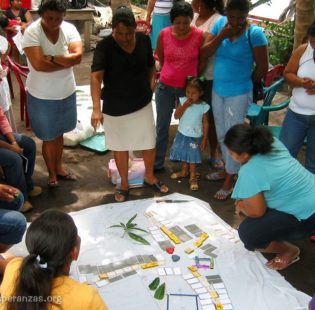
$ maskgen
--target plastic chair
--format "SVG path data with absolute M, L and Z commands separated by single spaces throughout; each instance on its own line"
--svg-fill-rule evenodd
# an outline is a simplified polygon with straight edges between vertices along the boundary
M 268 87 L 264 87 L 264 99 L 261 105 L 254 103 L 250 104 L 247 114 L 247 118 L 249 119 L 251 125 L 254 126 L 257 122 L 261 125 L 268 125 L 269 119 L 269 114 L 266 110 L 262 110 L 262 107 L 267 107 L 271 106 L 273 99 L 277 92 L 283 84 L 284 83 L 284 79 L 282 77 L 281 79 L 277 81 L 270 86 Z M 259 121 L 258 119 L 259 116 Z
M 136 25 L 136 32 L 140 32 L 145 34 L 146 35 L 150 35 L 152 28 L 150 23 L 144 20 L 137 20 L 136 23 L 137 27 Z
M 10 70 L 11 71 L 13 71 L 19 85 L 20 91 L 20 117 L 22 121 L 25 119 L 25 123 L 26 129 L 30 128 L 29 118 L 27 108 L 27 99 L 26 90 L 23 78 L 26 78 L 29 71 L 28 67 L 20 65 L 16 63 L 8 56 L 7 59 L 7 63 Z

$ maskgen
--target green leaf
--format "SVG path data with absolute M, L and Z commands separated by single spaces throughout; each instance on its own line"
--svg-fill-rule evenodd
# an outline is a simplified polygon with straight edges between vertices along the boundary
M 156 277 L 149 285 L 150 290 L 155 290 L 158 286 L 160 282 L 160 281 L 159 277 Z
M 135 227 L 130 229 L 131 230 L 136 230 L 141 231 L 146 233 L 150 233 L 149 232 L 145 230 L 140 228 Z
M 136 223 L 132 223 L 126 226 L 128 230 L 129 229 L 132 229 L 138 225 Z
M 137 216 L 137 214 L 136 214 L 131 218 L 129 219 L 126 225 L 128 228 L 128 224 L 129 226 L 132 222 Z
M 120 222 L 121 227 L 125 228 L 126 226 L 124 223 Z
M 154 299 L 155 298 L 159 300 L 162 300 L 164 298 L 165 292 L 165 283 L 164 283 L 160 285 L 157 289 L 154 295 Z
M 140 236 L 135 234 L 131 232 L 128 232 L 129 237 L 134 240 L 143 244 L 147 245 L 151 244 L 149 242 Z
M 113 225 L 108 228 L 114 228 L 115 227 L 120 228 L 124 228 L 120 225 Z

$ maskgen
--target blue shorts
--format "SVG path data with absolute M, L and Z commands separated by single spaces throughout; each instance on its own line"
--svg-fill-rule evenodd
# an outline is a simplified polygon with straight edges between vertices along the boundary
M 48 141 L 53 140 L 67 132 L 73 130 L 76 126 L 77 119 L 76 100 L 76 92 L 66 98 L 58 100 L 39 99 L 33 96 L 29 93 L 27 93 L 28 105 L 28 110 L 31 127 L 35 134 L 38 138 L 44 141 Z

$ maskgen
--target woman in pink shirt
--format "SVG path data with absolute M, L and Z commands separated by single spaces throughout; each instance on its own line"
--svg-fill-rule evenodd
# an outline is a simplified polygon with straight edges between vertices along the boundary
M 158 38 L 156 51 L 162 68 L 160 75 L 160 80 L 157 87 L 155 95 L 157 116 L 156 127 L 157 138 L 156 143 L 156 157 L 154 166 L 156 171 L 164 169 L 164 163 L 168 140 L 168 134 L 171 118 L 175 104 L 179 97 L 183 97 L 185 94 L 184 89 L 187 76 L 198 76 L 199 54 L 199 50 L 202 45 L 204 40 L 204 36 L 203 32 L 195 27 L 191 26 L 191 22 L 193 18 L 193 11 L 190 4 L 183 1 L 179 1 L 174 4 L 171 10 L 170 15 L 172 26 L 163 29 L 160 33 Z
M 29 201 L 29 197 L 34 197 L 42 193 L 42 189 L 38 186 L 34 186 L 32 179 L 32 177 L 34 170 L 36 151 L 36 143 L 30 138 L 21 134 L 13 133 L 12 129 L 1 107 L 0 108 L 0 165 L 4 171 L 5 181 L 7 184 L 17 188 L 24 194 L 24 205 L 20 211 L 25 212 L 30 211 L 33 207 Z

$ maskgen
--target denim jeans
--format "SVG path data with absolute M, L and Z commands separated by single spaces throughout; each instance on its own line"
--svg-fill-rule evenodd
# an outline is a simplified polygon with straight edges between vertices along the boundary
M 24 199 L 21 193 L 15 200 L 11 202 L 7 202 L 0 199 L 0 243 L 5 244 L 12 245 L 10 244 L 15 244 L 21 241 L 26 228 L 27 223 L 25 217 L 18 211 L 23 205 Z
M 164 164 L 168 142 L 170 124 L 173 111 L 175 107 L 175 103 L 177 102 L 179 97 L 183 97 L 185 94 L 184 88 L 175 88 L 164 84 L 159 82 L 155 93 L 156 107 L 157 120 L 156 121 L 156 157 L 154 167 L 156 169 L 163 168 Z
M 23 193 L 25 200 L 29 199 L 27 198 L 27 192 L 32 190 L 34 186 L 33 184 L 32 177 L 34 170 L 36 151 L 36 145 L 34 141 L 30 138 L 26 136 L 19 134 L 14 134 L 15 138 L 19 145 L 23 150 L 23 154 L 27 159 L 27 168 L 26 165 L 26 160 L 21 157 L 20 155 L 13 151 L 4 148 L 0 148 L 0 165 L 3 169 L 5 176 L 5 180 L 7 184 L 17 188 Z M 0 140 L 8 142 L 5 136 L 0 134 Z
M 261 218 L 246 218 L 240 225 L 238 232 L 241 240 L 246 248 L 251 251 L 258 249 L 266 248 L 271 241 L 288 241 L 301 240 L 315 233 L 315 214 L 305 220 L 300 221 L 292 215 L 272 209 L 267 209 L 266 213 Z
M 224 143 L 224 138 L 227 131 L 234 125 L 243 123 L 246 116 L 249 105 L 252 100 L 252 91 L 243 95 L 237 96 L 226 97 L 222 97 L 216 94 L 214 90 L 212 92 L 212 105 L 215 124 L 218 141 L 220 145 L 225 165 L 226 172 L 230 174 L 237 174 L 240 168 L 240 164 L 232 159 Z
M 282 142 L 288 149 L 291 155 L 296 158 L 304 142 L 305 137 L 307 137 L 306 153 L 305 164 L 305 168 L 311 172 L 315 174 L 315 115 L 304 115 L 296 113 L 289 109 L 286 114 L 282 127 L 280 135 L 280 139 Z

